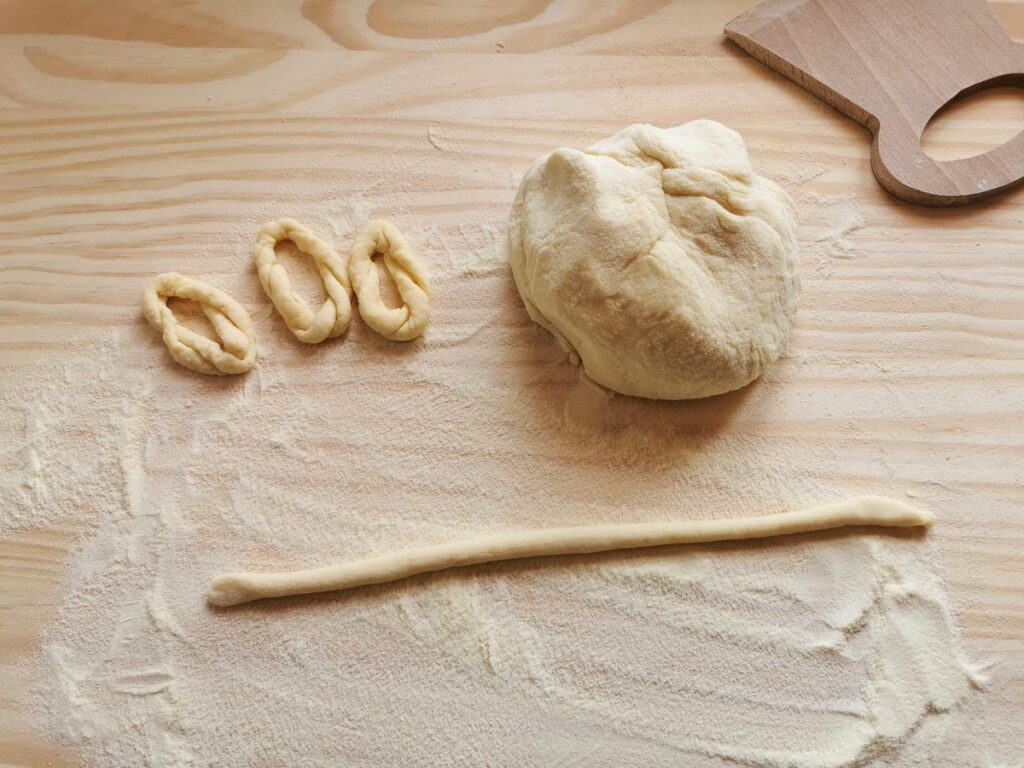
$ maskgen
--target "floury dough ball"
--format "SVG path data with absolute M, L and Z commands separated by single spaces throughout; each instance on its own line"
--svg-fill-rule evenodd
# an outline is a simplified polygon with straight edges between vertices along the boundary
M 789 336 L 799 292 L 796 214 L 792 201 L 779 186 L 753 172 L 743 140 L 737 132 L 707 119 L 668 129 L 636 124 L 583 151 L 562 147 L 538 159 L 526 173 L 514 201 L 509 230 L 511 264 L 515 280 L 531 318 L 552 333 L 593 381 L 622 394 L 658 399 L 700 398 L 735 390 L 757 378 L 780 354 Z

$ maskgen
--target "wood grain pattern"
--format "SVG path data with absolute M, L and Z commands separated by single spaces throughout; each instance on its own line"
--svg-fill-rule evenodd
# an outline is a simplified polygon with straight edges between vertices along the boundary
M 984 0 L 909 0 L 894 5 L 879 0 L 769 0 L 727 24 L 726 34 L 748 52 L 869 129 L 873 135 L 872 167 L 881 184 L 893 194 L 911 202 L 932 205 L 958 205 L 976 201 L 1008 189 L 1024 179 L 1024 137 L 1016 137 L 983 155 L 938 162 L 922 151 L 921 141 L 926 125 L 943 106 L 955 98 L 995 85 L 1024 85 L 1024 48 L 1010 40 Z
M 1024 420 L 1024 198 L 1019 190 L 958 210 L 913 207 L 884 194 L 872 177 L 862 129 L 721 39 L 722 25 L 754 3 L 614 2 L 596 5 L 576 0 L 489 3 L 476 15 L 458 3 L 272 3 L 252 14 L 230 0 L 197 4 L 58 2 L 0 4 L 0 388 L 25 387 L 55 366 L 90 357 L 112 332 L 140 333 L 139 292 L 147 277 L 169 269 L 202 276 L 228 290 L 254 313 L 260 332 L 285 368 L 314 364 L 319 351 L 296 350 L 261 298 L 246 258 L 258 223 L 291 211 L 317 232 L 328 233 L 341 210 L 349 220 L 376 214 L 397 220 L 433 269 L 489 244 L 502 231 L 515 186 L 531 159 L 556 145 L 583 146 L 636 121 L 668 126 L 699 117 L 718 119 L 744 134 L 757 167 L 789 187 L 802 210 L 803 295 L 791 350 L 771 375 L 747 390 L 700 404 L 621 405 L 703 447 L 731 434 L 753 446 L 782 446 L 793 455 L 794 470 L 858 492 L 896 494 L 910 488 L 941 520 L 934 533 L 971 657 L 1000 659 L 997 700 L 1008 708 L 1024 709 L 1024 472 L 1020 459 Z M 576 376 L 542 335 L 534 332 L 503 272 L 475 276 L 455 269 L 437 285 L 436 324 L 458 340 L 432 348 L 426 364 L 437 378 L 475 370 L 497 387 L 512 381 L 552 407 L 520 427 L 526 436 L 486 464 L 491 483 L 513 462 L 548 480 L 539 502 L 563 516 L 545 524 L 577 522 L 555 503 L 568 488 L 558 471 L 592 479 L 595 494 L 627 506 L 631 491 L 606 481 L 607 456 L 544 430 L 549 415 L 570 406 Z M 60 603 L 68 553 L 93 524 L 97 509 L 81 509 L 79 521 L 0 536 L 0 765 L 77 765 L 75 753 L 36 734 L 26 706 L 38 681 L 20 662 L 32 658 Z M 946 142 L 953 147 L 984 145 L 1009 126 L 1000 117 L 991 123 L 955 122 Z M 466 480 L 451 489 L 421 489 L 427 503 L 492 504 L 481 484 Z M 1012 36 L 1024 37 L 1024 5 L 1004 1 L 993 8 Z M 183 397 L 197 385 L 166 362 L 169 390 Z M 457 440 L 436 458 L 456 466 L 473 447 Z M 371 365 L 354 356 L 345 375 L 357 380 Z M 332 459 L 359 442 L 346 443 L 321 446 Z M 302 395 L 323 397 L 328 385 L 311 381 Z M 388 458 L 426 447 L 382 447 Z M 426 384 L 395 385 L 395 398 Z M 304 478 L 276 477 L 285 487 Z M 160 355 L 157 342 L 139 354 Z

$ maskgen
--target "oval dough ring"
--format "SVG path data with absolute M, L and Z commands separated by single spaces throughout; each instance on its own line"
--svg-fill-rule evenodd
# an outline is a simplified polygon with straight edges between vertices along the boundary
M 263 224 L 260 230 L 252 256 L 263 288 L 294 335 L 301 341 L 312 344 L 339 336 L 347 330 L 351 317 L 351 291 L 344 262 L 331 247 L 293 219 L 283 218 Z M 279 263 L 274 248 L 282 240 L 290 240 L 303 252 L 311 256 L 315 261 L 328 298 L 315 313 L 293 291 L 285 268 Z
M 357 296 L 359 312 L 368 325 L 384 337 L 396 341 L 407 341 L 420 336 L 425 329 L 430 317 L 429 283 L 420 260 L 414 254 L 407 240 L 393 224 L 383 221 L 369 221 L 357 236 L 349 265 L 349 275 Z M 394 281 L 405 306 L 388 309 L 381 297 L 378 270 L 372 259 L 377 252 L 383 254 L 384 265 Z
M 150 324 L 160 332 L 171 355 L 178 363 L 192 370 L 209 375 L 240 374 L 253 368 L 256 356 L 256 345 L 250 317 L 242 306 L 225 292 L 198 279 L 171 272 L 157 275 L 143 291 L 143 311 Z M 180 324 L 166 303 L 171 296 L 197 302 L 221 339 L 220 344 Z

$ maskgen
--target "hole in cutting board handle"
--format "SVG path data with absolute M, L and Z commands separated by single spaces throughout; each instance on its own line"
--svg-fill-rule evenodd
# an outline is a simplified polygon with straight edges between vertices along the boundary
M 1024 75 L 1006 75 L 977 85 L 953 97 L 934 114 L 923 131 L 921 146 L 925 154 L 937 161 L 947 161 L 967 158 L 985 154 L 1008 142 L 1024 130 Z

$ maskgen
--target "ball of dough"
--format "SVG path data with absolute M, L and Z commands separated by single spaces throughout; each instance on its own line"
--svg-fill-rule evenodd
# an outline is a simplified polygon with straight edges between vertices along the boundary
M 737 132 L 707 119 L 668 129 L 636 124 L 582 151 L 562 147 L 538 159 L 526 173 L 513 204 L 509 231 L 511 264 L 515 281 L 531 318 L 552 333 L 593 381 L 622 394 L 658 399 L 702 398 L 740 388 L 760 375 L 779 356 L 789 336 L 799 292 L 796 214 L 792 201 L 779 186 L 753 172 L 743 140 Z

